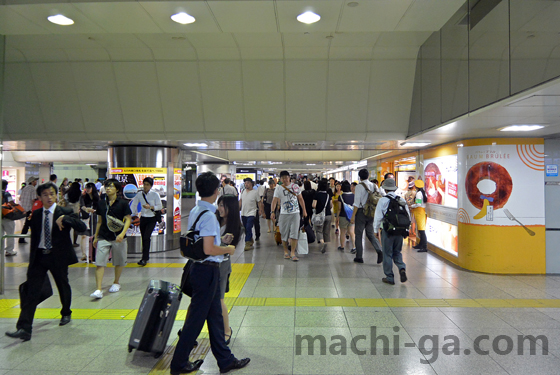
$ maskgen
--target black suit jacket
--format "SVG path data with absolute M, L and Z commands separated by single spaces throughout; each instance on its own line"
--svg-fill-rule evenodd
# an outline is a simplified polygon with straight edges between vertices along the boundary
M 57 205 L 53 216 L 52 231 L 51 235 L 53 256 L 60 261 L 60 265 L 67 266 L 79 262 L 75 253 L 70 235 L 70 229 L 73 228 L 78 232 L 84 232 L 88 227 L 81 221 L 78 215 L 74 213 L 72 209 L 63 207 Z M 40 254 L 39 245 L 43 228 L 43 207 L 33 212 L 30 225 L 31 231 L 31 241 L 30 260 L 29 267 L 31 268 L 33 264 L 42 254 Z M 55 221 L 64 214 L 63 223 L 64 228 L 61 231 Z

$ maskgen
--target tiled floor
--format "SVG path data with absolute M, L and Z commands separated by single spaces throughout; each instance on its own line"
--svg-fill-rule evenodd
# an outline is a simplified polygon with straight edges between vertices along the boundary
M 372 247 L 367 244 L 364 264 L 355 264 L 348 248 L 341 254 L 331 242 L 326 254 L 321 254 L 316 244 L 310 245 L 310 253 L 298 262 L 283 259 L 283 251 L 266 232 L 266 223 L 262 221 L 263 235 L 253 250 L 245 252 L 241 243 L 232 260 L 238 264 L 253 264 L 252 269 L 241 266 L 235 269 L 245 273 L 236 292 L 229 295 L 230 320 L 234 333 L 230 347 L 237 357 L 251 357 L 251 364 L 235 373 L 270 374 L 523 374 L 529 373 L 558 374 L 560 366 L 560 286 L 560 276 L 507 276 L 478 274 L 462 270 L 429 253 L 420 254 L 407 247 L 403 252 L 410 281 L 392 286 L 381 283 L 383 273 Z M 73 293 L 74 320 L 65 327 L 58 327 L 57 312 L 61 305 L 56 295 L 40 305 L 37 315 L 51 319 L 36 319 L 32 340 L 25 343 L 0 335 L 0 374 L 62 374 L 167 373 L 153 356 L 140 352 L 127 353 L 127 344 L 135 313 L 150 278 L 178 282 L 183 271 L 178 263 L 185 263 L 177 251 L 152 256 L 152 267 L 140 268 L 132 266 L 139 258 L 132 254 L 122 277 L 122 290 L 95 301 L 89 297 L 95 286 L 93 267 L 72 267 L 69 272 Z M 17 286 L 25 280 L 26 267 L 18 267 L 27 261 L 29 245 L 22 245 L 6 270 L 7 290 L 0 303 L 0 330 L 14 330 L 16 318 L 3 316 L 17 316 L 18 309 L 11 300 L 18 299 Z M 220 373 L 210 351 L 199 374 Z M 110 287 L 113 271 L 110 267 L 106 273 L 104 287 Z M 189 301 L 184 298 L 179 316 L 183 317 Z M 543 342 L 548 339 L 548 351 L 543 351 Z M 178 318 L 174 332 L 184 323 Z M 314 345 L 309 346 L 309 338 L 315 339 Z M 169 341 L 170 346 L 175 340 L 174 333 Z M 531 343 L 536 352 L 531 355 Z

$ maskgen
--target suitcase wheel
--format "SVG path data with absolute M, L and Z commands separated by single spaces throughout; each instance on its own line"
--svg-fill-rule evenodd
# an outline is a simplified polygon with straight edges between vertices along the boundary
M 162 352 L 158 352 L 154 354 L 154 358 L 156 358 L 156 359 L 160 357 L 163 353 Z
M 183 329 L 179 329 L 177 333 L 178 336 L 180 337 L 182 330 Z
M 133 349 L 133 346 L 129 345 L 128 348 L 128 352 L 131 353 Z

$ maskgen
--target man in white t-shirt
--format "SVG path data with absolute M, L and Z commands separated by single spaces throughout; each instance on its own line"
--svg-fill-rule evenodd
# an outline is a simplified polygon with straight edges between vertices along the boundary
M 243 225 L 245 228 L 245 251 L 250 250 L 253 246 L 254 243 L 253 238 L 253 228 L 256 218 L 257 210 L 260 199 L 257 190 L 253 189 L 254 184 L 251 178 L 246 178 L 244 181 L 245 188 L 241 194 L 241 198 L 239 203 Z
M 290 175 L 288 171 L 281 171 L 280 176 L 282 184 L 276 187 L 271 207 L 271 220 L 275 222 L 275 209 L 279 203 L 281 210 L 278 225 L 279 225 L 284 249 L 284 258 L 295 261 L 299 260 L 295 255 L 299 235 L 300 223 L 300 211 L 299 207 L 301 206 L 304 218 L 308 216 L 305 208 L 305 204 L 301 195 L 301 189 L 296 183 L 290 183 Z M 291 255 L 288 249 L 288 241 L 290 242 L 291 248 Z

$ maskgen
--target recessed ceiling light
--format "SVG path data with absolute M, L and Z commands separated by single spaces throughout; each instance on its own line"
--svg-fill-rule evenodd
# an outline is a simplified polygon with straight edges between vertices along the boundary
M 190 24 L 195 22 L 195 18 L 192 16 L 184 12 L 180 12 L 171 16 L 171 19 L 176 22 L 182 24 Z
M 319 21 L 321 18 L 319 15 L 310 11 L 307 11 L 297 16 L 297 20 L 300 22 L 307 24 L 311 24 Z
M 432 143 L 429 142 L 404 142 L 406 143 L 402 143 L 401 146 L 406 147 L 423 147 L 428 145 Z
M 499 129 L 500 131 L 519 132 L 532 131 L 544 128 L 544 126 L 542 125 L 510 125 L 512 126 L 507 126 Z
M 49 16 L 48 19 L 50 22 L 55 24 L 65 26 L 74 24 L 74 21 L 71 19 L 60 14 L 56 14 L 58 15 Z
M 200 147 L 204 148 L 208 147 L 208 145 L 204 143 L 185 143 L 184 146 L 189 147 Z

